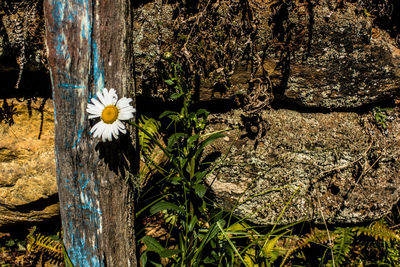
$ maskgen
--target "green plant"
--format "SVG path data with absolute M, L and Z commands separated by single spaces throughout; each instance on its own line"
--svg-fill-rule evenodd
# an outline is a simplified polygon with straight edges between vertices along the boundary
M 387 112 L 392 110 L 391 108 L 387 108 L 375 107 L 373 110 L 374 117 L 375 121 L 376 124 L 384 130 L 388 129 L 387 128 L 387 123 L 386 125 L 387 119 Z
M 169 98 L 181 104 L 181 109 L 177 111 L 165 111 L 160 115 L 160 119 L 168 123 L 166 129 L 173 132 L 163 145 L 158 137 L 159 123 L 153 119 L 143 119 L 141 124 L 131 123 L 139 129 L 139 137 L 142 144 L 142 154 L 146 159 L 146 165 L 155 164 L 150 156 L 155 147 L 159 147 L 168 159 L 168 166 L 162 170 L 162 180 L 158 181 L 160 193 L 155 197 L 154 193 L 155 186 L 142 193 L 142 199 L 147 199 L 143 203 L 149 203 L 138 214 L 147 209 L 150 216 L 163 212 L 165 220 L 169 225 L 169 231 L 177 232 L 176 244 L 174 249 L 163 249 L 156 239 L 145 236 L 141 240 L 147 247 L 147 251 L 141 255 L 142 264 L 147 264 L 147 252 L 156 252 L 162 258 L 169 258 L 174 261 L 176 265 L 185 266 L 199 265 L 204 255 L 201 249 L 209 243 L 219 230 L 217 226 L 225 225 L 224 219 L 216 219 L 214 224 L 209 226 L 204 222 L 212 220 L 205 198 L 207 190 L 203 180 L 209 169 L 210 163 L 201 161 L 201 156 L 205 148 L 216 139 L 223 137 L 222 131 L 211 133 L 204 133 L 209 112 L 203 109 L 191 110 L 192 91 L 189 86 L 181 65 L 172 61 L 172 56 L 166 57 L 167 68 L 164 74 L 166 84 L 173 92 Z

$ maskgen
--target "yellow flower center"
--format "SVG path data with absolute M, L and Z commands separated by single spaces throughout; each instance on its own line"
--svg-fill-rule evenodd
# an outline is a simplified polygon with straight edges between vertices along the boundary
M 102 120 L 107 124 L 111 124 L 117 120 L 118 118 L 119 111 L 117 107 L 113 105 L 108 105 L 110 106 L 106 106 L 102 112 L 101 117 Z

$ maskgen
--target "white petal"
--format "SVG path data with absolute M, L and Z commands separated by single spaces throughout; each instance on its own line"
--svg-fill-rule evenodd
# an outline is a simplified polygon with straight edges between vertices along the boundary
M 100 116 L 103 110 L 104 109 L 101 109 L 97 108 L 97 106 L 90 104 L 88 104 L 88 106 L 86 110 L 89 113 L 94 115 L 98 115 Z
M 128 120 L 132 118 L 133 118 L 133 112 L 120 112 L 118 115 L 118 119 L 121 120 Z
M 98 99 L 92 98 L 91 100 L 93 104 L 94 104 L 96 108 L 103 110 L 105 106 L 105 105 L 97 100 Z
M 118 136 L 119 132 L 117 124 L 114 122 L 111 126 L 112 130 L 112 134 L 115 139 L 118 139 Z
M 116 95 L 116 90 L 113 88 L 112 87 L 109 91 L 109 94 L 111 95 L 113 95 L 111 94 Z
M 105 139 L 109 141 L 112 141 L 112 128 L 110 124 L 107 124 L 105 128 L 105 130 L 103 134 L 104 137 L 105 135 Z
M 88 119 L 92 119 L 102 116 L 100 115 L 90 115 L 89 114 Z
M 91 130 L 92 133 L 94 130 L 93 137 L 95 138 L 99 137 L 98 138 L 102 137 L 103 134 L 106 127 L 106 125 L 101 121 L 95 125 Z
M 133 99 L 129 98 L 124 97 L 119 100 L 118 101 L 116 105 L 119 109 L 123 109 L 122 108 L 130 106 L 130 104 L 129 104 L 132 100 Z
M 116 120 L 115 124 L 116 123 L 118 127 L 118 129 L 121 133 L 126 134 L 127 131 L 124 125 L 120 120 Z
M 135 112 L 136 110 L 136 109 L 129 105 L 127 106 L 125 106 L 121 108 L 118 109 L 121 111 L 126 111 Z
M 106 89 L 108 88 L 104 88 L 103 91 L 104 98 L 104 102 L 105 106 L 111 105 L 110 95 L 108 90 Z
M 101 137 L 103 142 L 105 142 L 107 139 L 107 134 L 106 133 L 108 128 L 106 127 L 105 127 L 102 133 Z
M 101 124 L 105 124 L 101 121 L 100 121 L 97 123 L 91 128 L 90 133 L 92 133 L 96 131 L 100 126 L 101 128 Z
M 101 103 L 105 104 L 105 99 L 102 92 L 100 91 L 96 93 L 97 96 L 101 102 Z
M 111 105 L 115 105 L 118 99 L 118 97 L 116 93 L 115 89 L 111 88 L 107 93 L 107 89 L 105 89 L 103 90 L 104 96 L 106 102 L 106 106 Z

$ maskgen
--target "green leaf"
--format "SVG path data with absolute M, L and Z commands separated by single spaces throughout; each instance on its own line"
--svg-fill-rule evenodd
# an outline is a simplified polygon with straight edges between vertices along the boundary
M 174 204 L 169 202 L 163 201 L 161 201 L 157 203 L 150 208 L 150 214 L 153 215 L 158 212 L 164 210 L 171 210 L 176 211 L 180 213 L 182 213 L 183 212 L 181 208 Z
M 160 119 L 167 116 L 172 115 L 180 116 L 179 115 L 179 113 L 175 111 L 171 111 L 167 110 L 168 111 L 164 111 L 159 117 Z
M 172 177 L 170 181 L 171 183 L 172 184 L 176 185 L 180 183 L 182 180 L 182 178 L 178 176 L 174 176 L 176 177 Z
M 197 216 L 193 216 L 189 224 L 189 228 L 188 229 L 190 233 L 194 228 L 195 225 L 197 224 L 198 220 Z
M 200 183 L 205 175 L 208 173 L 208 170 L 204 170 L 206 171 L 200 171 L 196 172 L 194 176 L 195 176 L 196 180 L 196 183 Z
M 202 261 L 206 264 L 210 264 L 215 262 L 215 259 L 208 256 Z
M 214 133 L 202 142 L 201 143 L 197 151 L 196 152 L 196 156 L 197 156 L 202 152 L 204 148 L 215 140 L 219 138 L 224 137 L 225 135 L 221 133 Z
M 6 241 L 5 244 L 6 247 L 11 247 L 15 245 L 17 243 L 12 239 L 10 239 Z
M 164 258 L 168 258 L 172 256 L 180 253 L 181 251 L 177 249 L 164 249 L 160 254 L 159 252 L 160 257 Z
M 186 134 L 182 133 L 178 132 L 179 133 L 175 133 L 170 136 L 168 140 L 168 147 L 170 148 L 177 142 L 179 138 L 185 135 Z
M 171 100 L 175 100 L 181 97 L 183 94 L 179 93 L 173 93 L 170 97 Z
M 163 246 L 155 239 L 154 238 L 149 236 L 146 236 L 141 239 L 147 247 L 146 251 L 151 251 L 156 253 L 160 255 L 160 253 L 164 251 L 165 250 Z
M 146 266 L 147 260 L 147 252 L 143 252 L 141 256 L 140 257 L 141 266 Z
M 210 241 L 218 234 L 220 230 L 217 224 L 217 223 L 223 227 L 225 224 L 226 223 L 225 220 L 221 219 L 220 220 L 210 226 L 205 237 L 202 241 L 198 249 L 198 252 L 202 251 L 203 247 Z
M 153 266 L 158 267 L 163 267 L 163 265 L 159 263 L 157 263 L 153 261 L 149 260 L 149 264 L 150 262 Z
M 187 141 L 188 144 L 191 144 L 200 138 L 200 135 L 196 134 L 194 135 L 189 137 Z
M 199 116 L 203 114 L 206 114 L 206 117 L 209 113 L 207 110 L 203 109 L 199 109 L 198 111 L 197 109 L 196 116 Z
M 203 198 L 207 190 L 205 186 L 202 184 L 197 184 L 193 186 L 193 190 L 194 189 L 196 194 L 201 198 Z
M 166 84 L 171 86 L 175 84 L 175 82 L 173 80 L 169 79 L 163 81 L 166 83 Z

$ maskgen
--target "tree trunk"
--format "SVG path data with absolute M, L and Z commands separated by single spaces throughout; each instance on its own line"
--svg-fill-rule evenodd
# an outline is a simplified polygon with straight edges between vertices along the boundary
M 94 123 L 87 119 L 86 107 L 91 97 L 104 88 L 115 88 L 119 97 L 134 97 L 133 60 L 131 45 L 132 35 L 132 24 L 131 1 L 125 0 L 102 1 L 98 0 L 45 0 L 46 38 L 49 64 L 51 71 L 55 117 L 55 148 L 58 186 L 65 247 L 74 266 L 136 266 L 136 259 L 134 229 L 133 189 L 127 174 L 137 169 L 135 150 L 135 136 L 133 132 L 110 142 L 103 142 L 90 136 L 89 130 Z

